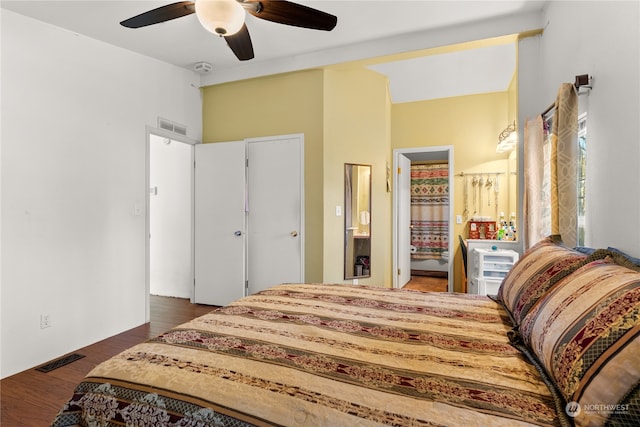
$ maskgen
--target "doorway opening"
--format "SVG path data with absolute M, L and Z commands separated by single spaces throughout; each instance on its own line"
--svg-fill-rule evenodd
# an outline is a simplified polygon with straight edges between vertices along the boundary
M 408 284 L 413 276 L 420 282 L 428 282 L 431 289 L 453 292 L 453 272 L 453 146 L 437 146 L 394 150 L 394 169 L 397 175 L 394 181 L 393 202 L 393 286 L 397 289 Z M 446 286 L 438 287 L 438 282 L 445 282 Z
M 303 281 L 304 275 L 304 139 L 302 134 L 255 138 L 230 143 L 201 144 L 186 137 L 163 130 L 147 127 L 146 264 L 145 280 L 146 320 L 150 319 L 150 294 L 187 298 L 192 302 L 215 305 L 224 305 L 248 292 L 254 293 L 278 283 Z M 234 296 L 224 303 L 200 300 L 197 290 L 210 289 L 217 298 L 220 292 L 230 291 Z M 220 262 L 223 257 L 214 255 L 209 250 L 218 250 L 225 254 L 232 254 L 240 266 L 230 262 Z M 236 253 L 226 238 L 241 242 Z M 238 203 L 233 204 L 228 193 L 233 188 Z M 223 220 L 231 217 L 240 220 L 240 224 L 230 224 Z M 226 268 L 234 276 L 226 281 L 222 268 Z M 201 266 L 217 266 L 210 275 Z M 235 178 L 231 179 L 226 174 L 229 168 L 233 169 Z M 238 147 L 231 154 L 224 149 L 233 145 Z M 251 212 L 250 221 L 245 225 L 245 213 Z M 203 240 L 213 244 L 217 249 L 202 245 Z M 213 206 L 221 210 L 212 213 L 206 210 Z M 219 178 L 209 175 L 212 171 L 223 176 Z M 214 238 L 206 238 L 212 227 Z M 252 259 L 252 264 L 245 263 L 245 259 Z M 193 168 L 197 157 L 198 169 Z M 230 205 L 239 208 L 232 212 Z
M 147 127 L 146 174 L 146 269 L 145 276 L 146 319 L 149 320 L 149 300 L 151 294 L 189 299 L 193 302 L 193 267 L 194 263 L 193 246 L 194 229 L 193 224 L 193 196 L 194 190 L 193 167 L 193 147 L 197 142 L 182 135 L 160 129 Z

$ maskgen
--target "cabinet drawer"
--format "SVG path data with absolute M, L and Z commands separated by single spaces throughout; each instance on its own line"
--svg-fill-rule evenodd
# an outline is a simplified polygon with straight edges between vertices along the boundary
M 472 294 L 485 295 L 496 295 L 503 280 L 499 279 L 498 280 L 494 279 L 470 278 L 468 288 L 468 293 Z

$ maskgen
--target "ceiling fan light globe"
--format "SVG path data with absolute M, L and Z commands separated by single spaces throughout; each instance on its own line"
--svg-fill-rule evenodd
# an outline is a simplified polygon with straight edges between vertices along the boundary
M 196 0 L 195 7 L 196 14 L 202 26 L 209 31 L 220 36 L 229 36 L 235 34 L 242 28 L 245 18 L 245 12 L 243 7 L 235 0 Z

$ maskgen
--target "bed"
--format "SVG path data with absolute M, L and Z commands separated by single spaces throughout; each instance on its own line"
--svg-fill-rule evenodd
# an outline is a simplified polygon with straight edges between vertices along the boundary
M 239 300 L 134 347 L 96 367 L 82 383 L 53 423 L 55 427 L 113 420 L 113 425 L 274 425 L 309 426 L 404 425 L 425 426 L 448 425 L 559 425 L 553 397 L 533 366 L 509 342 L 506 333 L 511 328 L 507 314 L 501 306 L 488 298 L 462 294 L 428 293 L 349 285 L 285 284 Z
M 449 293 L 434 293 L 353 285 L 307 284 L 283 284 L 238 300 L 129 349 L 93 368 L 52 423 L 54 427 L 77 425 L 98 426 L 236 426 L 261 425 L 312 426 L 475 426 L 640 425 L 640 268 L 603 249 L 586 255 L 549 238 L 526 252 L 506 276 L 496 297 Z

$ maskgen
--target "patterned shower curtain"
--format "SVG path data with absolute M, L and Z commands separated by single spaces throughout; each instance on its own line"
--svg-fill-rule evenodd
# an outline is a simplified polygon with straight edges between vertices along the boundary
M 411 232 L 412 258 L 419 259 L 442 259 L 444 253 L 448 250 L 449 218 L 449 175 L 448 164 L 412 164 L 411 171 Z

